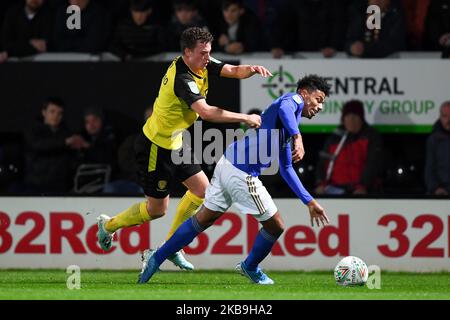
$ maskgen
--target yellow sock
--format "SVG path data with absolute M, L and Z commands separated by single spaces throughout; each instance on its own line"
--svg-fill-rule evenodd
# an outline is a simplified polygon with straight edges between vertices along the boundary
M 194 215 L 197 210 L 205 200 L 201 198 L 192 193 L 188 190 L 182 198 L 179 203 L 177 207 L 176 214 L 174 218 L 170 229 L 166 239 L 167 240 L 172 236 L 181 224 Z
M 114 232 L 119 229 L 125 227 L 133 226 L 135 225 L 139 225 L 147 221 L 152 220 L 147 210 L 147 201 L 142 201 L 144 202 L 134 204 L 129 208 L 113 217 L 112 219 L 105 223 L 105 229 L 110 232 Z

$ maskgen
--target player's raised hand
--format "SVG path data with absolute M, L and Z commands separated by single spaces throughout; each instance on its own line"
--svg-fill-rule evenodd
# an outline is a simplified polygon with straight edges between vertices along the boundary
M 329 219 L 326 214 L 325 210 L 321 207 L 315 199 L 312 199 L 307 205 L 309 210 L 311 223 L 311 226 L 314 227 L 314 222 L 315 220 L 317 226 L 320 227 L 320 223 L 322 223 L 322 227 L 329 223 Z
M 255 114 L 252 114 L 248 115 L 246 120 L 245 123 L 251 128 L 259 128 L 261 125 L 261 118 L 259 115 Z
M 272 74 L 269 70 L 262 66 L 256 65 L 250 66 L 251 72 L 260 74 L 263 78 L 264 77 L 272 76 Z

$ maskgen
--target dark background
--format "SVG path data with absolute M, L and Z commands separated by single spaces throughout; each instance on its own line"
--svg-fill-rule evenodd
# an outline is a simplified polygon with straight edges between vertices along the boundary
M 83 109 L 92 106 L 98 106 L 104 109 L 108 121 L 122 133 L 136 132 L 138 124 L 142 123 L 145 108 L 152 105 L 158 93 L 161 80 L 170 62 L 130 62 L 124 63 L 94 62 L 90 63 L 84 62 L 43 62 L 37 63 L 27 62 L 0 64 L 0 104 L 3 115 L 0 119 L 0 132 L 21 132 L 34 118 L 39 116 L 41 105 L 36 101 L 42 101 L 49 96 L 57 96 L 62 98 L 66 103 L 64 118 L 69 128 L 75 131 L 81 129 Z M 211 77 L 208 98 L 210 104 L 216 104 L 229 110 L 238 111 L 240 91 L 239 82 L 235 80 Z

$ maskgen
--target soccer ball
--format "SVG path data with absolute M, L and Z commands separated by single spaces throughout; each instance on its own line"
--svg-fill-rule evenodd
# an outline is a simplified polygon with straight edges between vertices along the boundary
M 353 256 L 348 256 L 339 261 L 334 270 L 334 276 L 337 284 L 344 286 L 353 286 L 357 285 L 362 286 L 367 282 L 368 278 L 368 270 L 367 266 L 364 261 L 357 257 Z

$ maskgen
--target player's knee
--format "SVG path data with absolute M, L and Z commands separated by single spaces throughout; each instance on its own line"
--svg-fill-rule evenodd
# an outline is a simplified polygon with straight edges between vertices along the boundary
M 214 212 L 208 209 L 204 206 L 201 207 L 201 208 L 193 218 L 197 220 L 198 224 L 203 228 L 206 229 L 213 225 L 216 220 L 222 215 L 222 213 L 216 212 Z
M 283 233 L 285 229 L 285 225 L 283 221 L 282 220 L 279 226 L 279 229 L 280 235 Z
M 147 209 L 148 213 L 152 220 L 160 218 L 164 216 L 167 209 L 167 206 L 164 204 L 155 204 L 148 201 L 147 204 Z
M 199 188 L 196 188 L 192 190 L 190 190 L 191 192 L 192 193 L 199 198 L 203 199 L 205 198 L 206 188 L 201 187 L 197 187 Z
M 193 215 L 192 219 L 195 219 L 200 227 L 205 230 L 209 228 L 209 227 L 214 223 L 207 220 L 203 219 L 200 218 L 202 217 L 194 216 Z
M 275 226 L 274 231 L 274 235 L 277 237 L 281 236 L 281 235 L 284 231 L 285 230 L 285 226 L 283 221 L 279 221 Z
M 165 212 L 155 211 L 150 211 L 149 214 L 152 220 L 153 220 L 163 217 L 165 214 Z
M 277 238 L 281 236 L 285 229 L 285 225 L 283 220 L 279 219 L 274 220 L 274 223 L 270 224 L 270 226 L 267 226 L 266 230 L 275 237 Z

